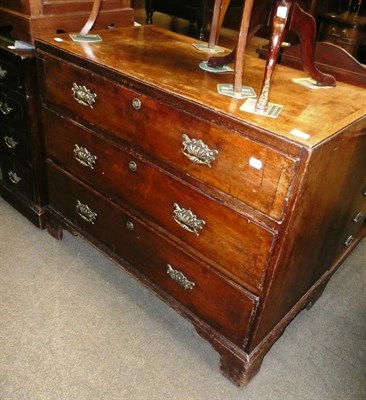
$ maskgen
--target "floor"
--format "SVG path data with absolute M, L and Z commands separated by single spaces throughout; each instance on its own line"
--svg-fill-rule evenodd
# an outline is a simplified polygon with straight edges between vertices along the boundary
M 0 197 L 0 400 L 366 400 L 366 238 L 362 241 L 333 277 L 319 301 L 310 310 L 301 312 L 288 327 L 266 356 L 259 373 L 246 388 L 238 388 L 221 375 L 218 368 L 219 356 L 208 343 L 198 336 L 191 324 L 83 240 L 66 233 L 62 241 L 55 240 L 45 231 L 39 231 Z M 163 15 L 155 16 L 154 23 L 194 37 L 194 30 L 187 21 Z M 231 46 L 238 32 L 224 29 L 220 44 Z M 135 0 L 140 5 L 136 12 L 136 21 L 144 24 L 145 14 L 141 0 Z
M 265 357 L 261 370 L 246 388 L 239 389 L 220 374 L 218 366 L 219 356 L 209 344 L 197 335 L 192 325 L 81 238 L 65 233 L 63 241 L 57 241 L 45 231 L 39 231 L 0 197 L 0 400 L 366 400 L 366 239 L 361 243 L 333 277 L 322 296 L 312 308 L 299 314 Z

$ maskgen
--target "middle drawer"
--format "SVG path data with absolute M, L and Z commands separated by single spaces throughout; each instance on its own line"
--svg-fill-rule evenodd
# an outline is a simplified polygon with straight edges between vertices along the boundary
M 48 157 L 114 201 L 130 208 L 136 213 L 161 227 L 196 250 L 206 259 L 227 275 L 257 293 L 261 290 L 267 260 L 269 256 L 273 240 L 273 234 L 267 230 L 224 205 L 217 202 L 203 193 L 140 157 L 135 156 L 79 125 L 68 120 L 44 111 L 46 121 L 52 116 L 53 124 L 46 123 L 44 128 L 46 151 Z

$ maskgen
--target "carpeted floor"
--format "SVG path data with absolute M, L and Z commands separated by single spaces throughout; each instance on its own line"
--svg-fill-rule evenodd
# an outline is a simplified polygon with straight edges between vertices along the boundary
M 366 239 L 361 243 L 332 279 L 319 301 L 308 311 L 303 311 L 289 326 L 267 355 L 259 373 L 246 388 L 239 389 L 221 375 L 218 367 L 219 357 L 209 344 L 199 337 L 192 326 L 146 289 L 81 239 L 66 233 L 63 241 L 58 241 L 36 228 L 0 198 L 0 396 L 0 400 L 267 400 L 366 400 Z M 181 32 L 189 28 L 187 22 L 157 14 L 155 21 L 161 26 Z M 144 10 L 140 7 L 135 19 L 142 24 L 145 18 Z M 228 31 L 221 44 L 231 43 L 233 33 Z
M 124 272 L 81 239 L 66 233 L 63 241 L 57 241 L 45 231 L 40 231 L 0 198 L 0 293 L 1 305 L 0 400 L 232 400 L 365 400 L 366 393 L 366 239 L 361 243 L 332 279 L 319 301 L 308 311 L 303 311 L 289 326 L 283 335 L 266 356 L 261 371 L 245 389 L 239 389 L 221 375 L 218 368 L 219 357 L 209 344 L 199 337 L 191 325 Z

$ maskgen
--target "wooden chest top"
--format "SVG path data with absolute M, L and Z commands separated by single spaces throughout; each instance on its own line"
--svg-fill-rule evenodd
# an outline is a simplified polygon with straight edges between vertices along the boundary
M 74 43 L 67 34 L 57 37 L 43 36 L 37 43 L 39 50 L 44 49 L 53 54 L 63 53 L 63 57 L 118 81 L 127 80 L 133 85 L 146 84 L 155 92 L 156 97 L 174 95 L 175 102 L 183 101 L 185 109 L 194 112 L 199 104 L 201 112 L 208 112 L 209 118 L 218 119 L 225 118 L 225 123 L 252 125 L 288 140 L 309 147 L 313 147 L 339 131 L 354 121 L 365 117 L 366 109 L 366 96 L 364 88 L 337 82 L 336 88 L 309 89 L 294 83 L 291 79 L 308 76 L 303 72 L 278 65 L 275 71 L 270 96 L 270 101 L 284 106 L 282 112 L 276 119 L 253 114 L 239 110 L 244 101 L 225 96 L 217 93 L 217 83 L 233 83 L 232 73 L 220 74 L 213 74 L 200 69 L 199 64 L 208 57 L 207 53 L 197 51 L 192 45 L 196 40 L 151 26 L 125 28 L 109 31 L 100 31 L 103 41 L 95 43 Z M 248 55 L 245 59 L 244 84 L 252 87 L 259 94 L 264 72 L 264 61 Z

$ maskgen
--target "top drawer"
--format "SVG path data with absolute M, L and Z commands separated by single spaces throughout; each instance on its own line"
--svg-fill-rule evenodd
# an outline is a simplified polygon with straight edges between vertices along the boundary
M 142 149 L 172 167 L 242 201 L 277 220 L 281 220 L 284 212 L 295 164 L 294 160 L 274 150 L 221 127 L 198 118 L 181 110 L 159 103 L 153 99 L 124 87 L 85 70 L 53 59 L 47 59 L 44 69 L 45 73 L 43 91 L 44 101 L 50 105 L 54 105 L 70 112 L 74 118 L 86 121 Z

